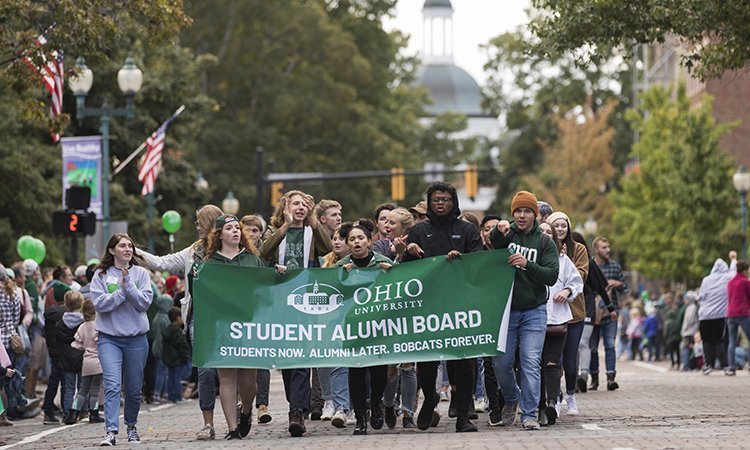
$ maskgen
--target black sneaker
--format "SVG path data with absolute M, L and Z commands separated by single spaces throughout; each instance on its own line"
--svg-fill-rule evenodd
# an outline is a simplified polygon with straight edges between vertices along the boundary
M 239 413 L 239 424 L 237 429 L 243 438 L 247 436 L 251 430 L 252 420 L 252 412 L 245 413 Z
M 140 437 L 135 426 L 128 426 L 127 431 L 128 439 L 128 443 L 131 444 L 140 444 L 141 442 Z
M 433 416 L 433 412 L 435 412 L 435 406 L 433 402 L 425 398 L 422 405 L 417 417 L 417 427 L 421 430 L 426 430 L 430 428 L 434 422 Z
M 371 427 L 375 430 L 379 430 L 383 428 L 384 422 L 384 414 L 383 407 L 381 403 L 375 403 L 371 410 L 370 423 Z M 395 427 L 395 421 L 394 424 Z
M 301 437 L 306 431 L 303 415 L 301 410 L 293 410 L 289 412 L 289 425 L 288 430 L 292 437 Z
M 491 410 L 489 415 L 489 419 L 488 424 L 491 426 L 500 426 L 503 424 L 502 419 L 502 415 L 500 411 L 501 410 Z
M 402 425 L 404 429 L 408 429 L 417 428 L 417 426 L 414 421 L 412 414 L 405 410 L 403 416 L 402 421 Z
M 315 405 L 310 411 L 310 420 L 321 420 L 322 416 L 322 407 L 319 405 Z
M 236 429 L 226 434 L 224 438 L 226 440 L 241 440 L 242 436 L 239 430 L 237 429 Z
M 99 446 L 115 446 L 116 444 L 116 433 L 112 432 L 107 432 L 104 438 L 100 443 Z
M 555 403 L 548 403 L 544 411 L 545 414 L 549 425 L 555 425 L 558 414 L 557 416 L 557 411 L 555 407 Z
M 397 419 L 395 408 L 394 406 L 387 406 L 385 409 L 385 423 L 389 429 L 394 429 L 396 425 Z
M 586 378 L 582 377 L 578 377 L 577 380 L 577 389 L 582 393 L 586 393 L 587 389 Z
M 60 422 L 56 417 L 47 415 L 45 413 L 43 420 L 43 424 L 46 425 L 58 425 L 61 423 Z

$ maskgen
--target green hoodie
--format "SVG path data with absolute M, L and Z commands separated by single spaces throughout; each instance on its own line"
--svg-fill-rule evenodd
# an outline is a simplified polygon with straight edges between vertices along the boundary
M 507 248 L 511 253 L 521 253 L 526 257 L 527 263 L 525 270 L 521 268 L 516 269 L 511 310 L 527 310 L 547 303 L 547 286 L 555 285 L 558 277 L 559 267 L 558 253 L 554 242 L 550 239 L 544 239 L 540 228 L 535 219 L 532 229 L 526 234 L 520 232 L 515 222 L 511 222 L 511 230 L 505 237 L 497 229 L 497 227 L 493 228 L 490 234 L 490 241 L 495 249 Z

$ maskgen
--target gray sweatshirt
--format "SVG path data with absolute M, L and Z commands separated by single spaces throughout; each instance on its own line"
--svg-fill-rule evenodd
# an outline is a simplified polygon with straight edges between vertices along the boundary
M 709 275 L 703 279 L 701 285 L 699 293 L 699 305 L 698 316 L 700 321 L 726 318 L 728 305 L 728 292 L 727 287 L 728 283 L 734 276 L 736 272 L 736 261 L 732 260 L 730 266 L 719 257 L 715 262 Z
M 149 327 L 147 312 L 153 297 L 150 278 L 147 270 L 139 266 L 130 266 L 128 280 L 124 284 L 121 270 L 111 266 L 103 273 L 98 269 L 91 282 L 91 296 L 97 314 L 95 324 L 98 332 L 114 336 L 127 337 L 148 333 Z

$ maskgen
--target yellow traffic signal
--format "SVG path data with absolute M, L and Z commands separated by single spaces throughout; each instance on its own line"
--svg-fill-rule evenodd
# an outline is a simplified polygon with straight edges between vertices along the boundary
M 391 196 L 392 200 L 397 201 L 401 201 L 405 200 L 405 177 L 403 168 L 392 168 L 391 171 L 392 176 L 391 179 Z
M 474 200 L 477 195 L 478 191 L 478 177 L 477 166 L 474 164 L 467 164 L 464 175 L 465 187 L 467 196 L 473 200 Z
M 270 203 L 272 207 L 276 207 L 283 195 L 284 186 L 283 182 L 277 182 L 271 182 L 271 194 Z

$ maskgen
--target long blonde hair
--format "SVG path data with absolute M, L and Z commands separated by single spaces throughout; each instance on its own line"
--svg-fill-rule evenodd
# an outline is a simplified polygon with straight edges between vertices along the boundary
M 284 225 L 285 221 L 284 212 L 287 205 L 288 199 L 295 195 L 298 195 L 304 198 L 307 195 L 303 192 L 298 190 L 290 190 L 283 195 L 276 207 L 273 214 L 271 219 L 271 223 L 275 228 L 279 228 Z M 303 224 L 307 225 L 308 220 L 305 218 Z

